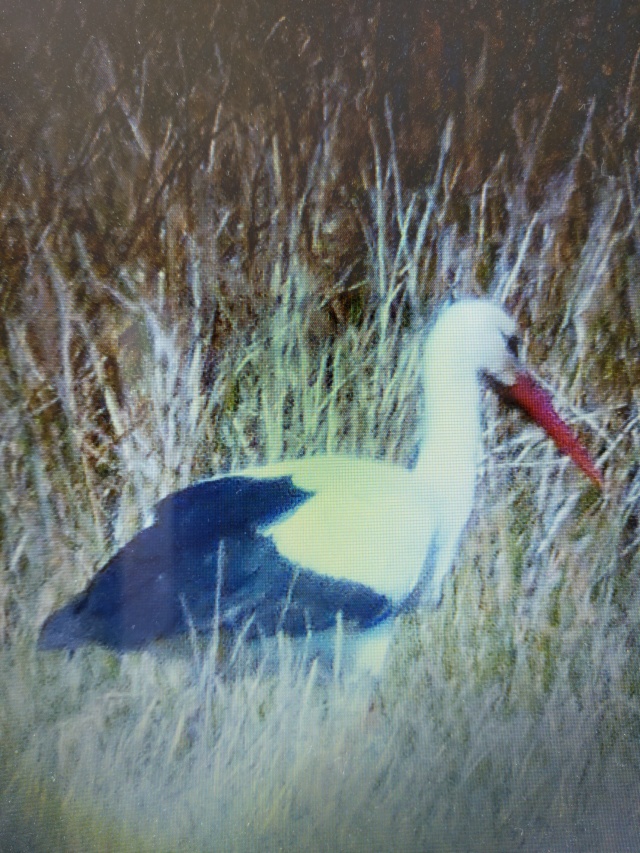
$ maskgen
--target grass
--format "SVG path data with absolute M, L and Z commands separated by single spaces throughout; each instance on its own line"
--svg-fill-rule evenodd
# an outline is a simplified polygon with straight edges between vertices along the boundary
M 470 188 L 467 169 L 473 138 L 449 120 L 433 134 L 432 169 L 409 186 L 390 99 L 376 121 L 340 95 L 339 76 L 324 87 L 321 122 L 300 128 L 300 138 L 259 109 L 246 121 L 224 100 L 224 79 L 205 78 L 221 99 L 201 124 L 155 123 L 104 44 L 104 90 L 79 93 L 95 101 L 92 121 L 73 169 L 52 169 L 53 191 L 24 152 L 2 204 L 4 267 L 0 359 L 0 638 L 1 830 L 7 850 L 630 850 L 638 847 L 640 760 L 640 581 L 638 401 L 640 311 L 636 291 L 640 179 L 629 131 L 634 113 L 635 65 L 617 118 L 597 126 L 595 109 L 587 109 L 569 159 L 556 171 L 541 167 L 558 95 L 528 128 L 525 109 L 513 119 L 517 144 Z M 50 611 L 83 587 L 99 566 L 136 531 L 157 499 L 201 477 L 259 462 L 336 450 L 411 464 L 420 427 L 419 344 L 435 308 L 450 293 L 494 293 L 510 307 L 525 329 L 526 358 L 556 392 L 561 409 L 600 457 L 606 485 L 601 496 L 531 427 L 487 398 L 485 459 L 475 512 L 441 608 L 405 619 L 379 683 L 361 682 L 348 671 L 327 679 L 284 641 L 274 643 L 270 666 L 243 645 L 224 649 L 190 638 L 119 658 L 93 647 L 68 658 L 34 650 L 38 627 Z M 616 171 L 603 175 L 594 150 L 604 134 Z

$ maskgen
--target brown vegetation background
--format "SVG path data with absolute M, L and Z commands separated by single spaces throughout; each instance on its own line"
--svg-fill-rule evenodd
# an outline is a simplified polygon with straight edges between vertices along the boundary
M 0 14 L 0 740 L 3 850 L 90 850 L 442 850 L 637 849 L 640 721 L 639 339 L 640 141 L 638 133 L 640 12 L 633 2 L 286 2 L 68 2 L 6 4 Z M 387 671 L 375 689 L 337 674 L 330 684 L 283 643 L 277 676 L 235 648 L 225 659 L 216 644 L 192 642 L 119 658 L 92 648 L 68 658 L 35 652 L 38 626 L 51 610 L 69 598 L 142 523 L 158 498 L 199 478 L 248 463 L 336 450 L 412 463 L 419 419 L 419 342 L 436 306 L 450 293 L 494 293 L 524 326 L 527 360 L 556 391 L 559 406 L 599 459 L 607 483 L 601 496 L 563 462 L 535 430 L 487 402 L 487 451 L 474 519 L 441 608 L 404 623 Z

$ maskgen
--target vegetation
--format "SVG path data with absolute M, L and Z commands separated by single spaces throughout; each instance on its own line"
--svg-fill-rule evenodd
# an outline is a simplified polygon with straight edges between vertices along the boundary
M 640 385 L 638 63 L 631 12 L 589 3 L 579 26 L 541 27 L 555 3 L 506 4 L 490 3 L 496 26 L 478 31 L 479 12 L 460 2 L 451 14 L 462 26 L 427 6 L 416 24 L 410 6 L 331 4 L 322 22 L 301 4 L 240 2 L 213 7 L 195 2 L 158 6 L 151 20 L 143 3 L 111 3 L 87 13 L 63 1 L 45 23 L 3 12 L 0 228 L 0 549 L 0 760 L 0 832 L 16 850 L 446 850 L 633 849 L 638 843 L 640 760 L 640 494 L 638 389 Z M 527 358 L 555 390 L 563 412 L 599 456 L 607 482 L 602 496 L 559 456 L 537 430 L 487 399 L 487 453 L 474 517 L 441 608 L 406 620 L 379 685 L 356 683 L 348 672 L 326 682 L 281 639 L 274 673 L 241 644 L 227 649 L 192 638 L 119 658 L 92 647 L 69 658 L 35 652 L 38 627 L 50 611 L 68 599 L 140 525 L 158 498 L 203 476 L 261 461 L 336 450 L 412 463 L 419 423 L 419 342 L 436 306 L 450 293 L 495 293 L 526 329 Z M 537 50 L 535 38 L 548 39 L 549 53 Z M 404 45 L 400 63 L 389 44 Z M 577 63 L 587 42 L 590 61 Z

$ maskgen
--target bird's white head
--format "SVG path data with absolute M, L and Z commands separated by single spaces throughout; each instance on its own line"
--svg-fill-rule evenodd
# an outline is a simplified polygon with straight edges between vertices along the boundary
M 478 383 L 484 376 L 506 385 L 511 385 L 515 381 L 519 366 L 518 355 L 520 340 L 516 323 L 498 304 L 487 299 L 464 299 L 450 305 L 441 312 L 427 341 L 425 355 L 425 370 L 429 386 L 433 388 L 433 382 L 462 383 Z
M 554 409 L 550 396 L 527 371 L 519 359 L 520 339 L 516 323 L 499 305 L 489 299 L 464 299 L 450 305 L 441 312 L 425 345 L 424 376 L 430 439 L 441 447 L 450 447 L 453 440 L 459 443 L 460 421 L 465 422 L 477 432 L 468 443 L 477 447 L 481 444 L 478 432 L 481 385 L 486 382 L 506 401 L 519 407 L 547 432 L 562 452 L 569 456 L 596 485 L 602 486 L 602 477 L 586 451 Z

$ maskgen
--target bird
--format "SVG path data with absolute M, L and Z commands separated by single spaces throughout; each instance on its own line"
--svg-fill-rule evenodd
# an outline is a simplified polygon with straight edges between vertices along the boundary
M 86 588 L 44 621 L 37 641 L 40 650 L 74 650 L 93 643 L 121 653 L 143 649 L 155 641 L 192 631 L 211 632 L 214 625 L 250 641 L 279 635 L 332 637 L 338 626 L 353 639 L 359 666 L 378 672 L 398 617 L 409 610 L 439 606 L 473 507 L 477 481 L 484 452 L 482 429 L 483 398 L 486 386 L 534 420 L 598 488 L 604 481 L 592 458 L 554 408 L 550 397 L 519 359 L 521 340 L 515 321 L 495 300 L 467 297 L 444 306 L 425 339 L 422 352 L 423 410 L 419 451 L 412 468 L 386 461 L 339 455 L 310 456 L 242 470 L 203 480 L 165 497 L 154 508 L 152 523 L 138 532 L 94 576 Z

